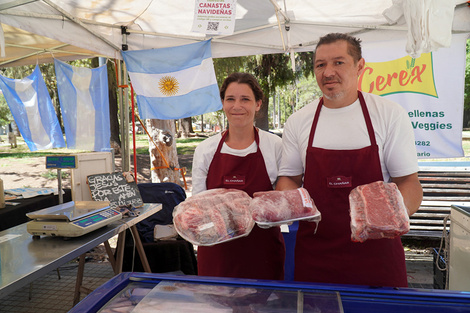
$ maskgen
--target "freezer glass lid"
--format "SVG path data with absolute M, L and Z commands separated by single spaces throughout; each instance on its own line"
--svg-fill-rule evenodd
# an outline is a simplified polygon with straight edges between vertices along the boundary
M 163 280 L 154 284 L 131 283 L 111 300 L 101 308 L 100 312 L 114 312 L 115 308 L 122 312 L 145 313 L 162 312 L 186 312 L 260 312 L 326 312 L 330 313 L 343 312 L 339 293 L 334 291 L 312 291 L 290 290 L 270 287 L 238 286 L 190 282 L 168 281 Z

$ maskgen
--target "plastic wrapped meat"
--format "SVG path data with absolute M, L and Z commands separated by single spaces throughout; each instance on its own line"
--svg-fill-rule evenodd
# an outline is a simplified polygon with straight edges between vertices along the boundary
M 175 207 L 173 214 L 173 220 L 175 228 L 179 235 L 188 241 L 196 245 L 209 246 L 244 236 L 248 235 L 254 226 L 254 224 L 249 207 L 252 200 L 250 196 L 244 191 L 233 189 L 218 188 L 205 191 L 188 198 Z
M 382 181 L 372 183 L 358 186 L 351 191 L 349 196 L 351 223 L 351 240 L 355 242 L 363 242 L 369 239 L 394 238 L 402 235 L 408 232 L 410 228 L 409 217 L 402 196 L 395 183 L 386 183 Z
M 274 190 L 272 191 L 258 192 L 254 193 L 251 208 L 253 218 L 260 227 L 267 227 L 274 226 L 293 221 L 300 220 L 305 220 L 318 222 L 321 218 L 321 215 L 314 203 L 307 190 L 303 188 L 298 188 L 298 189 L 279 191 Z

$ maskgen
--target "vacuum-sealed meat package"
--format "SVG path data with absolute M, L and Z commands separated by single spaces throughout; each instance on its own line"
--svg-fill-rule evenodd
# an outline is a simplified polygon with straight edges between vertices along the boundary
M 408 212 L 405 206 L 403 198 L 395 183 L 386 183 L 382 181 L 377 181 L 372 183 L 358 186 L 351 191 L 349 195 L 351 224 L 351 240 L 355 242 L 363 242 L 369 239 L 394 238 L 402 235 L 406 233 L 410 230 L 410 226 Z
M 305 220 L 313 222 L 317 222 L 321 220 L 321 215 L 314 203 L 307 190 L 303 188 L 298 188 L 298 189 L 279 191 L 276 190 L 260 192 L 255 192 L 251 204 L 252 217 L 259 226 L 265 228 L 300 220 Z
M 255 224 L 252 218 L 249 207 L 252 199 L 245 191 L 233 189 L 218 188 L 205 191 L 190 197 L 176 206 L 173 212 L 173 220 L 175 228 L 179 235 L 188 241 L 196 245 L 209 246 L 246 236 L 250 233 Z

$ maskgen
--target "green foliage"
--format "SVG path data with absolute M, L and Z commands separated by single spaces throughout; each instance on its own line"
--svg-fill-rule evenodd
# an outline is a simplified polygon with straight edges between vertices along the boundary
M 313 52 L 305 52 L 303 53 L 295 53 L 295 72 L 292 68 L 292 61 L 289 54 L 280 54 L 260 55 L 218 59 L 214 59 L 214 65 L 219 87 L 227 75 L 233 72 L 247 72 L 252 74 L 257 78 L 266 97 L 268 108 L 268 118 L 272 124 L 274 103 L 269 103 L 275 94 L 286 109 L 284 113 L 281 117 L 282 123 L 296 110 L 312 100 L 315 94 L 312 90 L 313 66 Z M 221 116 L 223 112 L 219 111 L 213 117 L 204 115 L 204 119 L 211 119 L 215 124 L 216 120 L 221 125 Z M 299 93 L 298 84 L 302 82 L 302 88 Z
M 13 119 L 12 115 L 8 106 L 5 99 L 2 94 L 1 96 L 0 94 L 0 125 L 8 125 Z
M 470 39 L 468 39 L 466 45 L 466 62 L 465 75 L 464 96 L 464 108 L 463 127 L 465 128 L 470 127 Z
M 242 72 L 246 71 L 246 64 L 251 57 L 252 56 L 246 56 L 242 57 L 238 57 L 222 58 L 213 59 L 214 66 L 214 70 L 216 75 L 217 81 L 219 87 L 221 86 L 225 78 L 230 74 L 236 72 Z
M 60 122 L 61 118 L 60 109 L 57 91 L 57 82 L 55 74 L 54 63 L 46 63 L 38 65 L 48 90 L 56 112 Z M 0 75 L 13 79 L 22 79 L 32 74 L 36 66 L 37 65 L 26 65 L 28 66 L 7 67 L 7 68 L 0 69 Z M 0 125 L 8 125 L 13 119 L 10 110 L 3 95 L 0 95 Z M 83 59 L 67 62 L 71 65 L 79 67 L 92 67 L 92 59 Z

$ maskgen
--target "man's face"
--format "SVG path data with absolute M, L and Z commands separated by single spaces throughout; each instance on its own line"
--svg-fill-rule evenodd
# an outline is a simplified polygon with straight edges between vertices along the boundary
M 314 71 L 317 82 L 324 95 L 324 102 L 327 107 L 341 107 L 349 105 L 357 99 L 357 79 L 364 67 L 364 58 L 355 63 L 352 56 L 347 53 L 348 42 L 340 40 L 329 44 L 324 44 L 318 47 L 316 51 L 314 66 Z

